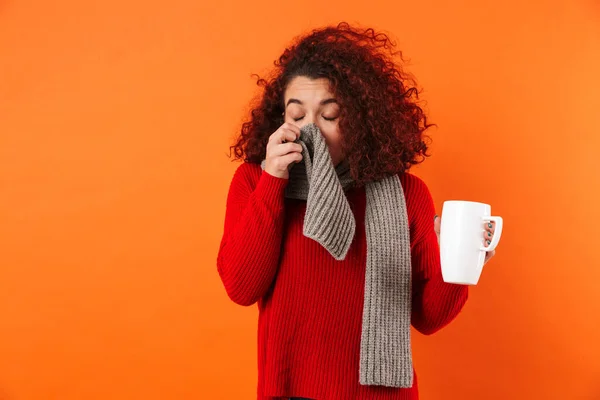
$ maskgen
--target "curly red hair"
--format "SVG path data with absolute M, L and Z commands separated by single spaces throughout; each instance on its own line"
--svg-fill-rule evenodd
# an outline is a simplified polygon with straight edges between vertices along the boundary
M 306 36 L 298 38 L 275 62 L 275 68 L 270 78 L 259 78 L 257 84 L 264 89 L 257 106 L 251 112 L 250 119 L 242 125 L 241 133 L 231 149 L 234 158 L 253 163 L 260 163 L 265 157 L 268 138 L 283 123 L 284 95 L 286 86 L 294 77 L 303 76 L 314 79 L 327 78 L 340 106 L 340 116 L 339 125 L 342 136 L 342 147 L 353 177 L 358 185 L 408 171 L 411 166 L 420 163 L 428 156 L 425 131 L 429 126 L 426 115 L 418 104 L 419 94 L 414 80 L 395 60 L 403 61 L 401 51 L 394 50 L 395 45 L 386 34 L 376 32 L 371 28 L 363 30 L 353 27 L 346 23 L 341 23 L 335 27 L 331 26 L 314 30 Z

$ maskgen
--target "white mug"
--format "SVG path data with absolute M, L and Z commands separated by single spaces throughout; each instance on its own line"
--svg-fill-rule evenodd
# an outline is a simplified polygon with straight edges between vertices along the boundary
M 487 204 L 467 201 L 445 201 L 443 207 L 441 220 L 440 243 L 442 275 L 444 282 L 471 285 L 476 285 L 480 277 L 487 252 L 493 251 L 498 244 L 501 237 L 503 225 L 503 219 L 498 216 L 491 216 L 491 206 Z M 485 225 L 490 222 L 495 222 L 495 228 L 493 237 L 489 246 L 484 247 L 484 240 Z

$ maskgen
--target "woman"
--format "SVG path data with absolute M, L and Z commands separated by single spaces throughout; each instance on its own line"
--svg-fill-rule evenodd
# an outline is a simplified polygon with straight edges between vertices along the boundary
M 387 36 L 369 29 L 363 31 L 344 24 L 317 30 L 298 40 L 281 55 L 271 78 L 258 81 L 265 91 L 232 149 L 236 158 L 246 161 L 235 172 L 228 196 L 224 232 L 218 258 L 218 270 L 229 297 L 238 304 L 248 306 L 258 302 L 258 399 L 307 399 L 324 400 L 370 399 L 377 400 L 418 399 L 418 392 L 410 348 L 410 325 L 425 334 L 433 334 L 453 320 L 467 301 L 468 287 L 442 282 L 439 251 L 439 222 L 427 185 L 407 170 L 428 156 L 424 132 L 430 125 L 417 102 L 418 93 L 412 80 L 394 60 L 398 55 Z M 495 227 L 488 224 L 482 240 L 489 245 Z

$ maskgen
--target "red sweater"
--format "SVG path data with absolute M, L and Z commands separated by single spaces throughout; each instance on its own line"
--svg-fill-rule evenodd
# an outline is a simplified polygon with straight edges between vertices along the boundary
M 290 397 L 303 397 L 319 400 L 399 400 L 418 399 L 416 375 L 412 389 L 363 386 L 359 384 L 359 361 L 366 258 L 366 242 L 364 222 L 366 199 L 364 187 L 348 190 L 347 196 L 356 220 L 356 233 L 346 259 L 338 262 L 317 242 L 303 236 L 302 231 L 306 201 L 285 199 L 284 190 L 288 181 L 263 172 L 259 165 L 244 163 L 236 170 L 228 196 L 224 231 L 217 262 L 219 273 L 229 297 L 237 304 L 248 306 L 258 302 L 259 311 L 258 330 L 258 400 L 271 400 Z M 443 283 L 441 274 L 439 248 L 434 228 L 434 205 L 427 187 L 420 178 L 405 172 L 399 177 L 405 193 L 410 229 L 413 276 L 412 326 L 422 333 L 431 334 L 445 326 L 459 313 L 467 298 L 467 286 Z

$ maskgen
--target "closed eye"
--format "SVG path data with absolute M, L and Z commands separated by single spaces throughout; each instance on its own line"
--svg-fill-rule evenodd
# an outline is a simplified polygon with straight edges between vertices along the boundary
M 329 117 L 321 116 L 327 121 L 334 121 L 339 117 Z M 301 117 L 293 118 L 295 122 L 301 121 L 304 117 L 304 116 Z

